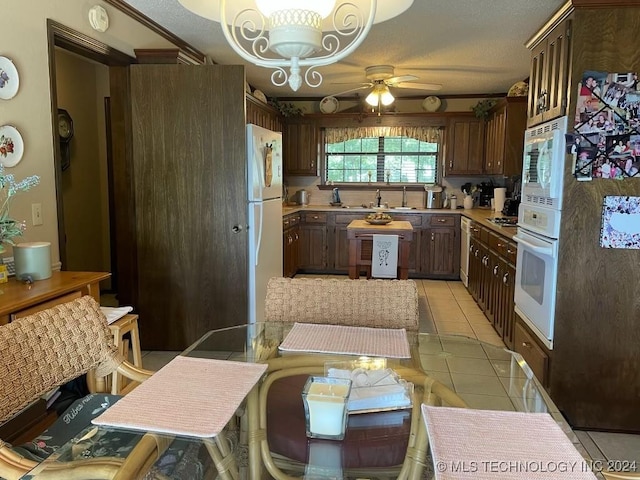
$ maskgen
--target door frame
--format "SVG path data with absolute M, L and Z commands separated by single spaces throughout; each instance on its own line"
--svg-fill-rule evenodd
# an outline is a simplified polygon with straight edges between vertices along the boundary
M 111 250 L 115 256 L 115 267 L 112 272 L 117 278 L 119 301 L 126 304 L 135 304 L 136 295 L 135 282 L 136 273 L 135 244 L 135 215 L 134 194 L 132 186 L 133 173 L 131 169 L 131 149 L 129 101 L 129 65 L 137 63 L 136 59 L 112 47 L 53 20 L 47 19 L 47 28 L 52 130 L 53 142 L 58 236 L 60 253 L 60 260 L 64 267 L 67 259 L 64 226 L 64 216 L 61 184 L 62 178 L 62 162 L 57 124 L 57 89 L 55 48 L 58 47 L 109 67 L 111 107 L 107 136 L 108 142 L 107 149 L 110 154 L 108 160 L 112 178 L 109 186 L 110 222 L 111 238 L 117 239 L 115 243 L 111 243 Z

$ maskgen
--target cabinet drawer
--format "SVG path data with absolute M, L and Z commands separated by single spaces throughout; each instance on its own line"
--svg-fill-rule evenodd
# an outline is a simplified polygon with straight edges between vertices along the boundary
M 460 223 L 459 217 L 456 215 L 430 215 L 429 222 L 429 226 L 450 226 L 452 227 Z
M 392 213 L 391 214 L 391 215 L 395 221 L 405 221 L 409 222 L 413 226 L 420 226 L 423 224 L 423 220 L 422 215 L 418 214 L 414 215 L 396 215 Z
M 335 217 L 335 224 L 346 225 L 350 224 L 353 220 L 364 219 L 364 217 L 368 214 L 364 212 L 360 214 L 336 214 Z
M 489 233 L 489 244 L 490 248 L 503 257 L 507 258 L 507 247 L 508 243 L 507 239 L 501 236 L 494 233 Z
M 470 227 L 470 231 L 471 237 L 477 239 L 486 244 L 488 244 L 489 240 L 489 230 L 481 226 L 477 222 L 472 222 Z
M 326 224 L 327 220 L 327 215 L 326 213 L 318 212 L 313 213 L 311 212 L 306 212 L 308 213 L 304 213 L 302 217 L 304 222 L 307 223 Z
M 515 351 L 521 355 L 530 367 L 537 378 L 543 385 L 547 385 L 547 370 L 549 357 L 536 341 L 520 323 L 516 321 L 515 328 L 514 345 Z

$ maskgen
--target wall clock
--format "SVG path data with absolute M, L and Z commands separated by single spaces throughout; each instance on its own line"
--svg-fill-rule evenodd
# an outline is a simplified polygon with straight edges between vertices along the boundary
M 62 158 L 61 167 L 64 172 L 70 165 L 70 142 L 74 134 L 73 121 L 71 117 L 67 111 L 63 109 L 58 109 L 58 132 L 60 139 L 61 156 Z

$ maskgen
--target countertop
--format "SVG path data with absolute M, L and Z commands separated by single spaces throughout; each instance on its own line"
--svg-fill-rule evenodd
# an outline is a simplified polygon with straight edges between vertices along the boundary
M 518 229 L 513 226 L 503 226 L 492 223 L 489 219 L 505 217 L 501 213 L 497 213 L 487 208 L 459 209 L 454 210 L 450 209 L 427 209 L 423 208 L 401 209 L 390 208 L 384 211 L 391 215 L 418 214 L 455 214 L 462 215 L 499 234 L 512 240 Z M 307 211 L 311 211 L 353 213 L 369 213 L 377 211 L 377 210 L 360 206 L 340 207 L 335 207 L 328 205 L 310 205 L 306 206 L 296 205 L 283 206 L 283 215 L 287 215 Z

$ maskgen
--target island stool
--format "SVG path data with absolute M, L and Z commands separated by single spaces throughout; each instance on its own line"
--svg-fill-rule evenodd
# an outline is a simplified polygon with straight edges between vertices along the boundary
M 109 325 L 109 327 L 113 335 L 115 345 L 118 349 L 119 353 L 128 359 L 129 351 L 129 344 L 131 347 L 133 358 L 133 365 L 142 369 L 142 358 L 138 325 L 138 315 L 134 314 L 128 314 Z M 111 378 L 111 394 L 124 394 L 131 390 L 136 386 L 137 382 L 131 382 L 125 385 L 122 376 L 116 371 L 114 371 Z M 128 334 L 130 338 L 124 338 Z

